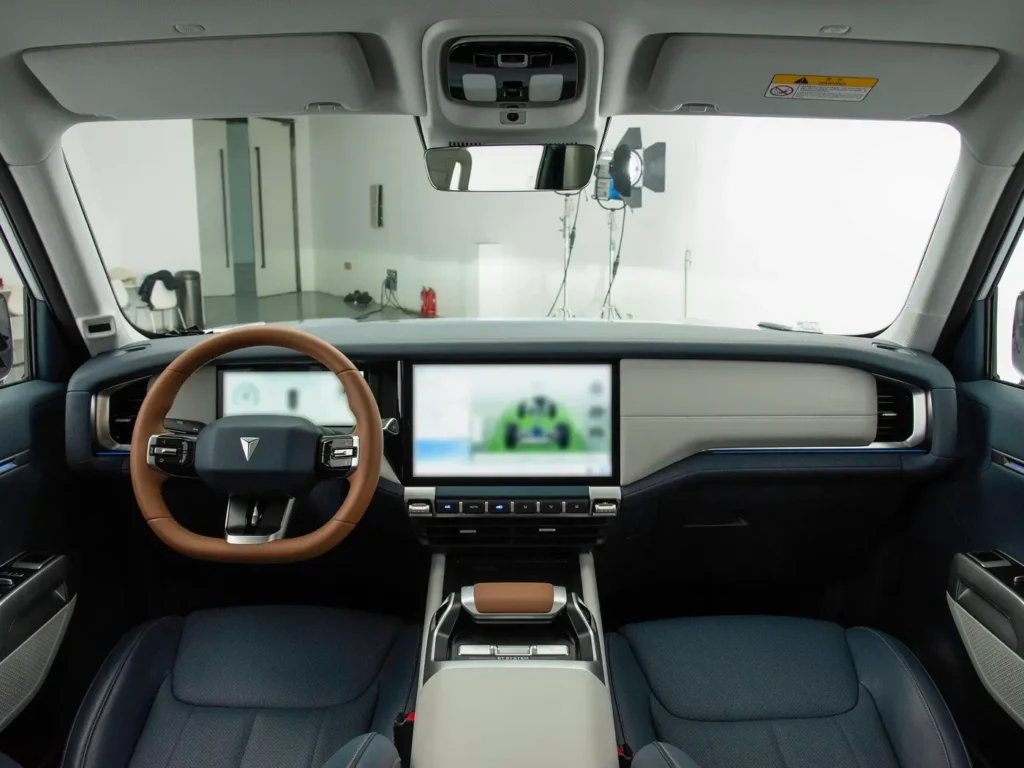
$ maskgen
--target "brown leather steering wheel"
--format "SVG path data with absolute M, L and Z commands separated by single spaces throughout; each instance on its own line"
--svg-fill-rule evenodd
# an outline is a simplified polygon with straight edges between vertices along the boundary
M 383 440 L 380 416 L 375 397 L 361 374 L 348 358 L 329 343 L 302 331 L 285 327 L 263 326 L 240 328 L 209 336 L 180 355 L 155 379 L 141 406 L 132 435 L 130 466 L 132 484 L 140 510 L 154 533 L 175 551 L 194 558 L 230 562 L 264 563 L 300 561 L 318 556 L 339 544 L 361 519 L 377 487 L 381 464 Z M 183 383 L 200 368 L 226 352 L 258 346 L 279 346 L 305 354 L 329 369 L 341 382 L 356 422 L 355 439 L 326 435 L 304 419 L 270 416 L 256 417 L 234 416 L 216 420 L 192 437 L 169 434 L 163 423 Z M 279 477 L 288 484 L 277 497 L 290 497 L 279 537 L 240 536 L 220 538 L 195 534 L 179 524 L 167 507 L 160 488 L 169 475 L 179 474 L 177 458 L 184 464 L 194 460 L 195 475 L 229 493 L 259 488 L 258 497 L 278 490 L 267 486 Z M 313 532 L 293 538 L 282 538 L 294 497 L 303 486 L 331 476 L 348 477 L 351 485 L 342 505 L 329 521 Z M 243 525 L 256 525 L 261 513 L 255 500 L 241 505 Z M 165 462 L 174 462 L 175 471 L 160 471 Z M 346 463 L 354 469 L 338 470 L 335 466 Z M 331 456 L 355 456 L 351 459 L 331 460 Z M 228 520 L 232 519 L 232 506 L 229 502 Z

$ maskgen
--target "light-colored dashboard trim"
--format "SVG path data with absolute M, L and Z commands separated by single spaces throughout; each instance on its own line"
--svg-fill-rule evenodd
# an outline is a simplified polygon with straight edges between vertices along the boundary
M 751 360 L 628 358 L 620 362 L 620 469 L 622 485 L 628 485 L 697 454 L 719 450 L 768 451 L 814 449 L 863 449 L 874 439 L 877 427 L 876 379 L 871 373 L 852 366 L 812 363 Z
M 903 441 L 875 441 L 863 446 L 787 446 L 736 448 L 716 448 L 708 452 L 740 451 L 744 452 L 815 451 L 878 451 L 910 449 L 919 447 L 928 438 L 931 416 L 931 393 L 909 384 L 885 377 L 878 376 L 905 387 L 912 392 L 912 400 L 913 418 L 911 435 Z

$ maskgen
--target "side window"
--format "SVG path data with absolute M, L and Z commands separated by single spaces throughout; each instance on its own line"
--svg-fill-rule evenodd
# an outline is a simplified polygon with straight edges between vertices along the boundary
M 0 383 L 0 387 L 10 386 L 30 377 L 30 368 L 29 353 L 26 291 L 19 272 L 6 249 L 0 246 L 0 295 L 5 299 L 10 317 L 10 326 L 9 333 L 0 327 L 0 351 L 6 346 L 12 348 L 12 366 L 9 374 L 4 381 Z

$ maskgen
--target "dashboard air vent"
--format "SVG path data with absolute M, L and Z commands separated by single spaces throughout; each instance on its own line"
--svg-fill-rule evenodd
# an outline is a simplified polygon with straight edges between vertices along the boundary
M 886 379 L 876 377 L 877 405 L 877 422 L 875 442 L 886 443 L 899 443 L 910 438 L 913 432 L 914 416 L 913 407 L 913 394 L 905 385 Z
M 136 418 L 147 391 L 148 380 L 142 380 L 130 384 L 110 394 L 109 399 L 108 422 L 109 433 L 113 442 L 119 445 L 130 445 Z

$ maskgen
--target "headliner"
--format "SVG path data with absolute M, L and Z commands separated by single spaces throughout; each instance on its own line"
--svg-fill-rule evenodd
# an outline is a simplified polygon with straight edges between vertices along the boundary
M 668 33 L 689 33 L 816 37 L 824 24 L 849 24 L 853 30 L 844 39 L 952 44 L 993 48 L 1002 56 L 996 68 L 962 107 L 941 119 L 958 128 L 974 155 L 986 165 L 1014 166 L 1024 150 L 1024 35 L 1024 3 L 988 0 L 963 3 L 958 0 L 779 0 L 769 3 L 756 0 L 642 0 L 630 4 L 605 0 L 522 0 L 513 6 L 483 5 L 472 0 L 375 0 L 371 3 L 339 0 L 192 0 L 159 3 L 154 0 L 35 0 L 26 4 L 6 0 L 0 29 L 0 150 L 9 164 L 31 164 L 42 160 L 68 125 L 88 118 L 65 111 L 35 79 L 20 58 L 23 51 L 38 47 L 184 38 L 174 30 L 174 24 L 199 23 L 206 27 L 206 37 L 332 32 L 355 32 L 366 49 L 382 103 L 390 104 L 386 111 L 419 113 L 424 99 L 421 47 L 425 31 L 436 21 L 461 18 L 495 19 L 496 32 L 512 10 L 519 19 L 573 18 L 592 23 L 604 37 L 606 63 L 601 98 L 601 114 L 654 111 L 648 104 L 646 91 L 656 50 L 650 43 Z

